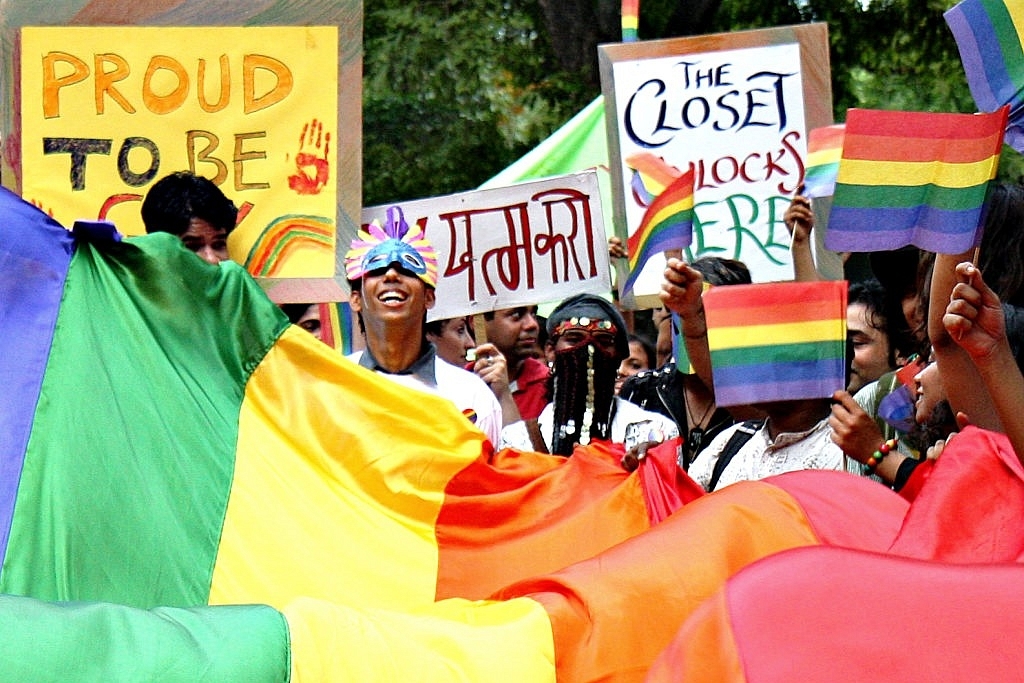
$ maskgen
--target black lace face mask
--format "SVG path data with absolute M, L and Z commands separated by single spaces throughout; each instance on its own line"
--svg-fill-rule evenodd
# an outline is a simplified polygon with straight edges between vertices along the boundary
M 567 456 L 572 454 L 573 447 L 577 444 L 586 445 L 592 439 L 609 439 L 614 408 L 614 382 L 619 363 L 615 358 L 596 349 L 593 344 L 583 342 L 575 346 L 556 351 L 550 389 L 554 408 L 554 419 L 551 453 Z

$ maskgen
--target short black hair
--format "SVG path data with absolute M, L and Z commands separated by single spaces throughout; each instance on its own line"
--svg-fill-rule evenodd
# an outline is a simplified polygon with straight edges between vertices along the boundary
M 690 263 L 690 267 L 700 272 L 705 282 L 713 286 L 717 286 L 741 284 L 751 284 L 752 280 L 749 268 L 742 262 L 738 260 L 712 256 L 697 259 Z
M 188 231 L 192 219 L 197 218 L 205 221 L 215 228 L 225 230 L 228 234 L 234 229 L 237 219 L 238 209 L 211 180 L 187 171 L 179 171 L 163 177 L 151 186 L 143 202 L 141 210 L 142 218 L 147 233 L 166 232 L 179 236 Z

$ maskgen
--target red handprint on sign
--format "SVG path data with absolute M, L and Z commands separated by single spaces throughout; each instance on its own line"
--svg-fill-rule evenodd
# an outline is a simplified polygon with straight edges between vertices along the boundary
M 331 136 L 329 132 L 324 133 L 322 124 L 314 118 L 310 123 L 304 124 L 299 142 L 299 150 L 295 158 L 296 166 L 295 173 L 288 178 L 289 187 L 298 194 L 309 195 L 318 194 L 328 181 L 329 175 L 329 147 Z

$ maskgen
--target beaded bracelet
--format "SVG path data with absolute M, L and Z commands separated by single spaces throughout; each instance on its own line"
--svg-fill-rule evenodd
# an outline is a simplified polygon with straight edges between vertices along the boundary
M 865 464 L 869 474 L 874 474 L 876 468 L 881 462 L 896 446 L 899 438 L 897 436 L 882 443 Z

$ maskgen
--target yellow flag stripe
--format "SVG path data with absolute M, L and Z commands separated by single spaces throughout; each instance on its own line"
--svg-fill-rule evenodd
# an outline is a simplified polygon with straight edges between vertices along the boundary
M 755 347 L 777 344 L 824 341 L 842 339 L 845 333 L 845 320 L 835 319 L 796 323 L 755 325 L 736 327 L 710 328 L 708 332 L 709 347 L 713 350 L 721 349 Z

